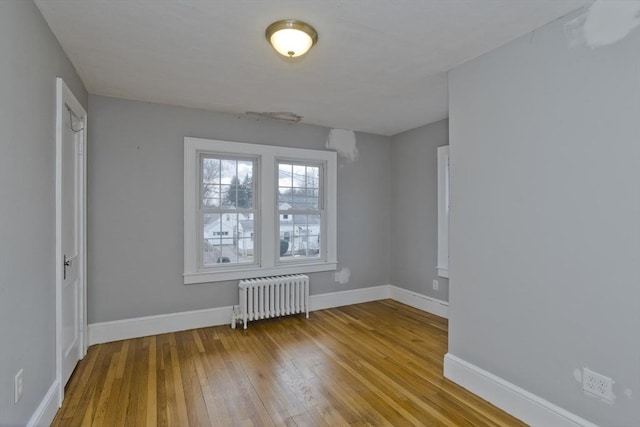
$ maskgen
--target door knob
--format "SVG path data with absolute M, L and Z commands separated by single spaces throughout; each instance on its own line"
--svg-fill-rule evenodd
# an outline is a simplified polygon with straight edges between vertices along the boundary
M 66 280 L 66 268 L 71 266 L 72 260 L 70 259 L 67 260 L 66 255 L 65 253 L 63 260 L 63 280 Z

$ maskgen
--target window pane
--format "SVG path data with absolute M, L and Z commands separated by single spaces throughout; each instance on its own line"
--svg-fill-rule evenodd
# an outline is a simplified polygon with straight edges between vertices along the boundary
M 236 176 L 237 170 L 237 161 L 235 160 L 221 159 L 221 178 L 220 180 L 222 184 L 231 184 L 232 179 Z
M 305 187 L 306 177 L 306 166 L 297 165 L 293 165 L 293 187 L 298 188 L 303 188 Z
M 304 202 L 307 210 L 308 209 L 315 210 L 319 209 L 319 191 L 316 189 L 307 189 L 305 192 L 305 197 Z
M 253 214 L 229 212 L 227 213 L 203 214 L 202 226 L 203 246 L 203 254 L 202 265 L 208 267 L 221 266 L 225 264 L 254 263 L 254 230 L 255 222 Z
M 232 207 L 236 207 L 236 197 L 237 183 L 229 185 L 220 185 L 221 191 L 221 196 L 222 194 L 221 201 L 222 205 L 226 208 Z
M 253 183 L 250 175 L 246 175 L 241 181 L 239 177 L 233 177 L 230 185 L 222 185 L 222 192 L 224 195 L 224 206 L 232 208 L 249 209 L 253 208 Z
M 278 167 L 279 175 L 279 186 L 282 187 L 288 187 L 288 188 L 292 187 L 292 165 L 280 163 Z
M 205 157 L 203 156 L 201 164 L 202 171 L 201 196 L 201 204 L 203 207 L 212 208 L 224 207 L 226 209 L 254 209 L 254 187 L 253 182 L 254 162 L 250 160 L 242 160 L 219 158 L 209 156 Z
M 281 214 L 280 217 L 281 261 L 301 259 L 316 258 L 320 257 L 320 228 L 321 222 L 319 214 L 299 215 L 291 215 Z M 286 246 L 286 251 L 283 252 L 282 246 Z M 286 245 L 281 242 L 286 241 Z
M 220 160 L 215 158 L 203 157 L 201 166 L 202 174 L 202 183 L 219 183 L 220 179 Z
M 309 166 L 308 168 L 307 166 L 306 184 L 307 188 L 314 189 L 318 189 L 319 187 L 319 169 L 321 168 L 317 167 Z
M 243 209 L 252 209 L 254 206 L 253 199 L 255 191 L 254 192 L 253 177 L 253 162 L 249 161 L 238 161 L 237 169 L 238 169 L 237 179 L 239 184 L 237 192 L 237 200 L 236 207 Z
M 202 207 L 220 207 L 220 186 L 216 184 L 202 184 Z
M 320 199 L 320 166 L 314 166 L 279 163 L 279 176 L 278 199 L 279 210 L 317 210 L 321 208 Z

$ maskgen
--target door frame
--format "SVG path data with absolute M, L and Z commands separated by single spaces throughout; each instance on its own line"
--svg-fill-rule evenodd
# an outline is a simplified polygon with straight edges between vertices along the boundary
M 69 114 L 69 110 L 77 117 L 82 129 L 81 140 L 79 146 L 79 166 L 81 170 L 77 177 L 78 181 L 78 219 L 79 245 L 78 256 L 79 304 L 78 313 L 80 348 L 81 353 L 80 358 L 84 357 L 88 348 L 86 305 L 86 290 L 87 286 L 86 273 L 86 155 L 87 129 L 87 112 L 77 100 L 62 78 L 58 77 L 56 83 L 56 162 L 55 185 L 56 214 L 55 229 L 56 238 L 55 261 L 55 276 L 56 288 L 55 292 L 56 308 L 55 332 L 56 350 L 56 380 L 58 384 L 58 406 L 60 407 L 64 398 L 64 385 L 62 379 L 62 297 L 63 275 L 62 225 L 62 153 L 63 131 L 65 114 Z

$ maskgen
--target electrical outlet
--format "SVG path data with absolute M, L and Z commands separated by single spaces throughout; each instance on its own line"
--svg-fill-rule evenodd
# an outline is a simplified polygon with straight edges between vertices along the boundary
M 613 393 L 613 385 L 614 381 L 610 378 L 592 371 L 587 368 L 583 368 L 583 390 L 588 394 L 602 399 L 613 404 L 615 397 Z
M 437 280 L 433 280 L 432 284 L 433 290 L 434 290 L 438 291 L 439 287 L 439 281 Z
M 15 374 L 14 385 L 14 403 L 18 403 L 18 402 L 21 398 L 23 394 L 23 369 L 20 369 L 16 375 Z

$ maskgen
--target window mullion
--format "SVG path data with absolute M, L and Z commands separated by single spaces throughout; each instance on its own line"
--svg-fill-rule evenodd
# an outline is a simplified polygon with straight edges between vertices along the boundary
M 273 155 L 266 154 L 262 156 L 260 163 L 260 176 L 261 178 L 257 192 L 260 198 L 260 218 L 261 258 L 262 262 L 261 266 L 267 268 L 275 266 L 277 260 L 275 250 L 277 241 L 279 243 L 277 236 L 277 221 L 278 217 L 276 213 L 277 182 L 276 179 L 276 163 Z

